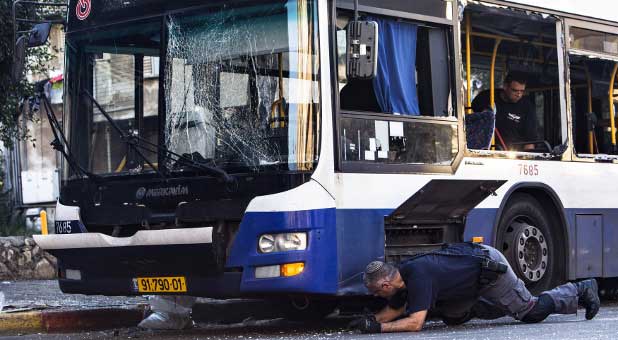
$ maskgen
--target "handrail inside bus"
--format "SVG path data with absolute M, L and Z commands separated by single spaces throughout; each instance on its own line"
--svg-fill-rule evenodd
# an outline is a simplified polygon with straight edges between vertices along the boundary
M 490 71 L 490 106 L 496 113 L 495 100 L 495 65 L 497 52 L 502 40 L 501 38 L 496 38 L 494 45 L 491 62 Z M 492 136 L 492 140 L 491 144 L 493 149 L 495 149 L 495 130 L 494 132 L 494 136 Z
M 495 41 L 492 56 L 490 70 L 490 105 L 495 111 L 495 65 L 497 53 L 499 47 L 503 39 L 497 38 Z
M 540 42 L 536 41 L 532 41 L 524 39 L 520 39 L 508 37 L 496 34 L 487 33 L 479 32 L 470 32 L 471 36 L 484 38 L 491 39 L 498 39 L 506 41 L 510 41 L 538 46 L 545 47 L 556 48 L 556 45 L 549 43 Z
M 614 99 L 613 97 L 614 93 L 614 83 L 616 79 L 616 74 L 618 70 L 618 63 L 615 63 L 611 76 L 610 80 L 608 98 L 609 96 L 610 121 L 611 133 L 612 153 L 616 153 L 616 134 L 615 119 L 614 114 L 615 116 Z
M 466 27 L 466 70 L 467 92 L 467 100 L 466 113 L 470 114 L 472 111 L 471 105 L 472 101 L 471 97 L 472 93 L 471 84 L 471 29 L 470 14 L 466 13 L 465 17 L 466 23 L 465 21 Z
M 584 70 L 587 82 L 587 104 L 588 110 L 587 114 L 592 114 L 592 82 L 588 67 L 585 64 Z M 594 130 L 590 130 L 589 132 L 588 130 L 588 140 L 589 152 L 590 154 L 594 154 L 595 139 Z

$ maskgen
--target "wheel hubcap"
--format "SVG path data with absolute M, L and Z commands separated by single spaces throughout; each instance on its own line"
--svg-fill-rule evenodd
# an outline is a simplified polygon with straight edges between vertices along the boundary
M 547 241 L 544 234 L 537 228 L 526 223 L 515 222 L 512 225 L 518 232 L 515 242 L 516 242 L 517 261 L 520 271 L 527 280 L 534 282 L 539 281 L 544 275 L 547 269 L 549 257 Z

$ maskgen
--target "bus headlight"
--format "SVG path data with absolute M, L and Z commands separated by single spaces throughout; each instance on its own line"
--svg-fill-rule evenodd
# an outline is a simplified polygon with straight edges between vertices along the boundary
M 258 248 L 261 253 L 268 253 L 286 251 L 305 250 L 307 246 L 307 234 L 303 232 L 301 233 L 292 233 L 270 234 L 265 234 L 260 236 L 258 242 Z

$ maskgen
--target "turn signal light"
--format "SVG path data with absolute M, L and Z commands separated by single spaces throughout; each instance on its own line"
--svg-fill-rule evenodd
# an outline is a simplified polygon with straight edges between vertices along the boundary
M 474 243 L 478 243 L 482 244 L 484 242 L 484 238 L 482 236 L 478 236 L 476 237 L 472 237 L 472 242 Z
M 304 263 L 300 262 L 301 263 L 293 263 L 285 264 L 281 265 L 281 276 L 288 277 L 297 275 L 303 272 L 304 268 Z

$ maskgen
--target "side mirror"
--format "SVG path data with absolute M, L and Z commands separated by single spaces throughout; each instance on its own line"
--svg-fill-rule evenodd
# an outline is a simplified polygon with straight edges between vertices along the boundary
M 34 26 L 29 35 L 28 47 L 35 47 L 43 45 L 47 42 L 51 28 L 51 22 L 47 22 L 43 23 L 40 23 Z
M 13 59 L 13 63 L 11 72 L 11 76 L 14 83 L 18 83 L 22 76 L 24 69 L 25 57 L 25 53 L 28 41 L 28 36 L 22 36 L 17 39 L 15 46 L 15 49 Z
M 350 21 L 347 27 L 347 37 L 346 56 L 347 70 L 346 74 L 348 79 L 369 79 L 374 78 L 377 72 L 378 50 L 378 24 L 374 21 Z
M 27 34 L 20 35 L 16 40 L 11 73 L 12 79 L 15 83 L 19 82 L 23 73 L 25 61 L 25 53 L 27 48 L 36 47 L 43 45 L 47 42 L 52 24 L 50 22 L 36 24 Z

